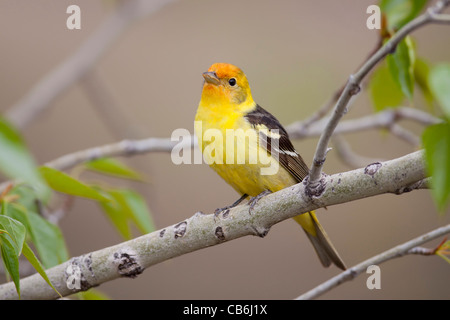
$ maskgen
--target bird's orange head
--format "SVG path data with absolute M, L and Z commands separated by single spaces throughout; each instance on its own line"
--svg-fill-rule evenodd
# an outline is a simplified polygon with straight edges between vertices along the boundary
M 207 70 L 209 71 L 202 73 L 205 80 L 203 87 L 202 98 L 202 102 L 208 104 L 221 105 L 230 104 L 234 105 L 249 104 L 254 104 L 252 97 L 248 81 L 243 71 L 239 68 L 231 64 L 223 63 L 215 63 Z

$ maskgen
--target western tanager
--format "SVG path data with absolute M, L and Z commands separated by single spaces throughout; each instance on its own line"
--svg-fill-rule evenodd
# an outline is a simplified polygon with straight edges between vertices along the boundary
M 204 82 L 201 98 L 195 118 L 195 130 L 205 161 L 229 184 L 240 194 L 241 198 L 229 207 L 235 206 L 249 196 L 254 200 L 268 192 L 275 192 L 300 182 L 309 173 L 309 169 L 301 157 L 295 150 L 286 131 L 274 116 L 253 101 L 248 81 L 243 71 L 234 65 L 223 63 L 215 63 L 203 74 Z M 328 267 L 332 262 L 338 267 L 345 270 L 345 266 L 321 225 L 313 211 L 293 217 L 301 225 L 311 242 L 323 266 Z M 260 160 L 254 162 L 250 161 L 252 154 L 264 155 L 272 161 L 277 161 L 278 169 L 274 174 L 262 174 L 261 169 L 267 166 L 267 162 L 263 165 Z M 244 136 L 244 143 L 236 143 L 235 139 L 224 138 L 231 130 L 251 130 L 255 135 L 248 134 Z M 211 137 L 207 130 L 224 135 L 221 139 Z M 236 161 L 235 152 L 239 157 L 239 152 L 245 155 L 245 161 Z M 228 157 L 231 150 L 234 155 Z

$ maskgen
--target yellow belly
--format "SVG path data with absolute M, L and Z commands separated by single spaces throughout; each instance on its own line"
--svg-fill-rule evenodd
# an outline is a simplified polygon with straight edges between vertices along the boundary
M 273 192 L 278 191 L 288 186 L 295 184 L 296 182 L 292 176 L 283 168 L 279 167 L 277 174 L 271 175 L 261 175 L 261 165 L 255 164 L 213 164 L 209 166 L 214 170 L 229 184 L 238 192 L 241 194 L 247 194 L 254 197 L 266 190 Z
M 255 196 L 266 190 L 273 192 L 278 191 L 288 186 L 296 184 L 297 182 L 290 173 L 283 168 L 266 150 L 260 147 L 258 133 L 252 129 L 247 123 L 240 123 L 246 120 L 230 121 L 226 121 L 233 124 L 238 129 L 234 129 L 231 125 L 211 126 L 205 121 L 200 124 L 196 122 L 196 132 L 203 154 L 204 159 L 210 166 L 214 170 L 229 184 L 240 194 L 247 194 L 250 196 Z M 226 129 L 239 130 L 243 130 L 242 134 L 236 134 L 232 139 L 226 138 L 230 133 Z M 240 128 L 246 128 L 246 131 Z

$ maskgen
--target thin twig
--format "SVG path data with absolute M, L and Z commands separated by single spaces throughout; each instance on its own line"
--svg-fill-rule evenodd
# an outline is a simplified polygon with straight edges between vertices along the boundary
M 374 129 L 389 129 L 394 124 L 402 120 L 410 120 L 426 126 L 441 122 L 442 120 L 427 113 L 426 112 L 408 107 L 400 107 L 393 109 L 388 109 L 380 112 L 354 119 L 345 120 L 339 123 L 334 132 L 336 134 L 357 132 Z M 300 139 L 308 137 L 320 136 L 326 127 L 330 117 L 328 117 L 314 123 L 307 127 L 299 126 L 299 123 L 294 123 L 286 127 L 290 137 L 294 139 Z
M 409 251 L 412 249 L 424 243 L 450 233 L 450 224 L 434 230 L 407 242 L 404 243 L 373 257 L 362 262 L 354 267 L 350 268 L 309 291 L 296 298 L 298 300 L 307 300 L 316 298 L 329 291 L 333 288 L 345 282 L 353 279 L 361 273 L 366 271 L 369 266 L 373 265 L 377 265 L 389 260 L 409 254 L 414 253 L 418 253 L 418 250 Z
M 167 138 L 146 138 L 148 139 L 136 140 L 124 140 L 118 143 L 114 143 L 97 147 L 91 148 L 77 152 L 65 155 L 54 160 L 46 163 L 43 165 L 60 170 L 64 170 L 84 162 L 106 157 L 129 156 L 137 154 L 142 154 L 150 152 L 171 152 L 174 146 L 180 143 Z M 192 146 L 190 145 L 195 145 L 195 141 L 192 136 L 185 139 L 187 148 Z
M 332 140 L 334 146 L 337 151 L 337 153 L 341 160 L 351 168 L 356 168 L 365 166 L 371 163 L 380 162 L 384 160 L 380 158 L 371 158 L 362 156 L 354 152 L 351 148 L 347 141 L 340 135 L 334 134 Z
M 421 143 L 421 142 L 420 138 L 410 131 L 404 128 L 398 124 L 393 124 L 388 128 L 391 133 L 392 134 L 403 140 L 408 143 L 414 147 L 420 147 Z
M 449 24 L 450 22 L 450 15 L 448 14 L 436 14 L 432 16 L 435 23 Z
M 57 225 L 59 224 L 60 220 L 64 218 L 64 217 L 71 208 L 73 206 L 75 199 L 75 197 L 71 195 L 64 195 L 62 202 L 56 209 L 50 210 L 43 210 L 45 219 L 54 224 Z
M 408 23 L 389 39 L 376 53 L 372 55 L 358 71 L 350 76 L 345 87 L 334 108 L 333 114 L 320 138 L 314 155 L 312 167 L 310 173 L 308 186 L 307 190 L 310 195 L 319 196 L 322 189 L 320 182 L 323 167 L 328 149 L 328 145 L 332 135 L 340 120 L 344 116 L 347 111 L 347 106 L 351 98 L 357 94 L 360 90 L 360 85 L 365 76 L 384 58 L 394 50 L 398 43 L 414 30 L 426 24 L 434 22 L 442 22 L 443 19 L 435 20 L 435 17 L 449 4 L 449 0 L 440 0 L 437 4 L 430 8 L 423 14 L 417 17 Z
M 407 254 L 427 255 L 433 255 L 437 253 L 440 248 L 444 245 L 447 240 L 447 237 L 444 237 L 442 241 L 434 248 L 415 247 L 409 250 L 408 250 Z
M 119 142 L 91 148 L 65 155 L 44 164 L 46 166 L 61 170 L 66 170 L 84 162 L 95 160 L 101 158 L 110 157 L 129 156 L 151 152 L 171 152 L 175 145 L 188 148 L 195 147 L 197 144 L 197 139 L 193 136 L 187 136 L 181 141 L 173 141 L 168 138 L 150 138 L 138 140 L 124 140 Z M 11 184 L 11 181 L 6 181 L 0 184 L 0 190 L 3 190 Z

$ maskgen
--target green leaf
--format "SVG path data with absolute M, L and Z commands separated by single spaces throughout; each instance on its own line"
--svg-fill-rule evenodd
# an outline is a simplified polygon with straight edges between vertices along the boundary
M 143 180 L 140 174 L 134 170 L 123 163 L 115 159 L 111 158 L 103 158 L 91 161 L 84 164 L 84 167 L 90 170 L 104 174 L 106 174 L 121 178 L 124 178 L 141 181 Z
M 61 297 L 63 297 L 61 295 L 56 289 L 53 285 L 45 272 L 44 268 L 43 267 L 29 246 L 25 243 L 24 244 L 22 251 L 24 255 L 30 263 L 35 269 L 43 278 L 52 289 Z
M 20 203 L 21 205 L 29 210 L 36 211 L 34 212 L 38 211 L 38 207 L 37 203 L 36 198 L 37 197 L 33 189 L 26 185 L 22 184 L 17 184 L 19 185 L 15 185 L 10 191 L 9 194 L 12 195 L 18 195 L 18 199 L 14 202 L 16 203 Z
M 21 252 L 23 244 L 25 240 L 26 233 L 26 229 L 24 225 L 20 222 L 8 216 L 4 215 L 0 215 L 0 229 L 4 231 L 1 235 L 3 237 L 2 240 L 6 240 L 6 239 L 10 242 L 14 249 L 16 256 L 19 256 Z
M 414 78 L 417 84 L 421 90 L 424 96 L 426 102 L 431 108 L 433 105 L 433 94 L 429 85 L 429 81 L 430 67 L 427 62 L 426 63 L 423 59 L 417 58 L 415 63 L 414 72 Z
M 109 202 L 103 202 L 99 203 L 101 207 L 111 221 L 124 239 L 127 240 L 131 239 L 131 232 L 130 227 L 128 223 L 126 214 L 123 210 L 122 206 L 116 201 L 111 201 Z
M 28 213 L 28 217 L 30 224 L 30 233 L 32 242 L 36 248 L 40 258 L 45 268 L 49 268 L 62 263 L 68 260 L 68 254 L 65 242 L 59 227 L 51 223 L 35 212 L 29 211 Z
M 395 83 L 389 70 L 386 64 L 383 64 L 375 70 L 370 81 L 369 88 L 371 97 L 374 107 L 375 111 L 381 111 L 387 108 L 392 107 L 396 107 L 400 105 L 404 99 L 404 96 L 399 86 Z
M 11 242 L 11 238 L 6 237 L 7 235 L 5 231 L 0 229 L 0 244 L 1 252 L 3 263 L 5 267 L 12 279 L 15 285 L 18 294 L 20 299 L 20 282 L 19 265 L 19 261 L 14 244 Z
M 130 222 L 131 220 L 142 233 L 148 233 L 155 230 L 154 224 L 152 220 L 151 214 L 145 201 L 139 194 L 131 190 L 123 189 L 108 190 L 109 195 L 116 201 L 108 203 L 101 203 L 102 208 L 108 216 L 124 239 L 131 239 Z
M 76 196 L 81 197 L 87 198 L 99 201 L 111 201 L 95 189 L 85 184 L 63 172 L 57 170 L 49 167 L 44 166 L 39 169 L 42 175 L 47 182 L 50 187 L 56 191 Z
M 449 240 L 440 245 L 435 252 L 435 254 L 442 258 L 445 261 L 450 264 L 450 240 Z
M 431 182 L 431 189 L 432 195 L 439 210 L 443 211 L 446 207 L 450 199 L 450 122 L 446 122 L 427 127 L 424 131 L 422 138 L 423 144 L 425 148 L 425 155 L 427 170 L 432 177 Z
M 26 229 L 27 234 L 29 235 L 30 233 L 30 223 L 29 223 L 26 211 L 27 209 L 21 205 L 16 203 L 9 203 L 3 202 L 2 210 L 2 214 L 18 221 L 23 224 Z
M 8 204 L 6 212 L 7 215 L 21 222 L 26 228 L 33 244 L 36 248 L 43 265 L 47 268 L 60 264 L 68 259 L 68 254 L 64 239 L 60 230 L 59 227 L 51 223 L 36 213 L 18 204 Z
M 43 267 L 31 249 L 25 241 L 25 232 L 28 231 L 35 246 L 43 251 L 47 261 L 47 268 L 59 264 L 68 259 L 69 258 L 65 250 L 63 259 L 55 259 L 55 257 L 61 256 L 61 241 L 64 248 L 65 248 L 60 231 L 59 234 L 59 238 L 53 236 L 55 233 L 53 228 L 59 229 L 38 215 L 34 213 L 31 219 L 29 219 L 29 215 L 25 207 L 14 203 L 8 203 L 2 202 L 2 213 L 6 215 L 0 216 L 0 219 L 8 219 L 17 225 L 23 225 L 19 227 L 20 237 L 18 244 L 22 243 L 21 251 L 33 266 L 49 285 L 57 292 L 51 283 L 44 271 Z M 15 264 L 15 259 L 13 259 L 11 263 Z M 47 241 L 43 241 L 42 238 L 47 239 Z M 18 234 L 17 230 L 14 234 Z M 49 263 L 49 261 L 53 261 L 53 263 Z M 53 227 L 48 228 L 49 225 Z M 37 232 L 37 238 L 35 235 Z
M 450 64 L 446 63 L 437 65 L 432 68 L 429 75 L 429 84 L 432 92 L 434 96 L 438 102 L 447 118 L 450 119 Z
M 138 193 L 132 190 L 126 189 L 118 189 L 109 192 L 116 200 L 122 208 L 123 212 L 135 223 L 139 230 L 143 233 L 149 233 L 155 230 L 155 227 L 152 218 L 151 214 L 145 201 Z
M 32 186 L 36 189 L 37 195 L 43 200 L 47 201 L 50 195 L 50 191 L 48 187 L 45 183 L 36 167 L 35 161 L 27 149 L 23 140 L 19 133 L 4 119 L 0 118 L 0 170 L 8 177 L 12 179 L 16 179 Z
M 110 298 L 106 295 L 98 290 L 92 288 L 87 291 L 82 292 L 78 292 L 77 294 L 80 300 L 110 300 Z
M 414 73 L 415 55 L 415 51 L 413 43 L 410 37 L 408 36 L 400 42 L 397 46 L 396 51 L 392 54 L 388 55 L 386 59 L 388 64 L 389 69 L 394 80 L 400 87 L 405 96 L 409 99 L 412 100 L 414 88 Z
M 32 242 L 38 251 L 40 257 L 45 267 L 49 268 L 65 261 L 68 259 L 68 254 L 62 234 L 59 228 L 31 210 L 29 210 L 18 204 L 10 204 L 8 207 L 8 215 L 24 224 L 30 237 Z
M 388 29 L 392 32 L 397 30 L 416 17 L 423 9 L 427 2 L 427 0 L 381 0 L 379 4 L 381 11 L 385 14 L 387 21 L 387 25 Z
M 4 215 L 0 215 L 0 244 L 3 263 L 6 269 L 11 276 L 16 288 L 16 290 L 20 299 L 20 285 L 19 262 L 19 256 L 22 251 L 22 248 L 25 240 L 26 230 L 25 226 L 23 224 L 16 220 Z M 3 207 L 2 212 L 7 211 Z

